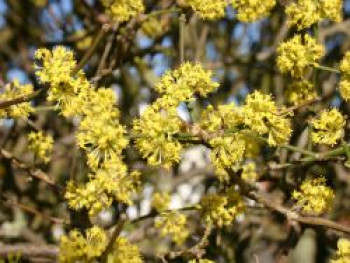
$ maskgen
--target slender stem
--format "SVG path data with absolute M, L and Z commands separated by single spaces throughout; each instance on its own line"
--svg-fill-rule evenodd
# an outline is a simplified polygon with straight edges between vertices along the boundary
M 179 49 L 180 59 L 180 63 L 182 63 L 184 62 L 184 58 L 185 54 L 184 55 L 185 47 L 185 31 L 186 19 L 185 14 L 183 14 L 180 16 L 179 23 L 180 21 L 179 28 L 180 32 L 179 33 Z
M 341 72 L 337 69 L 331 67 L 320 65 L 315 65 L 314 67 L 318 69 L 330 72 L 336 73 L 340 73 Z
M 119 236 L 123 228 L 123 227 L 127 220 L 127 218 L 126 214 L 122 214 L 120 217 L 119 222 L 117 223 L 107 246 L 101 257 L 101 262 L 105 263 L 106 261 L 107 263 L 108 255 L 111 251 L 114 245 L 116 240 Z
M 179 8 L 169 8 L 171 9 L 167 9 L 154 11 L 150 13 L 145 15 L 145 19 L 152 17 L 158 16 L 171 13 L 181 12 L 181 9 Z
M 99 44 L 110 30 L 110 26 L 106 24 L 104 25 L 103 25 L 101 30 L 98 33 L 95 40 L 91 46 L 84 55 L 82 59 L 79 62 L 76 67 L 73 71 L 72 75 L 74 75 L 78 73 L 80 69 L 82 69 L 91 57 L 98 46 Z
M 279 147 L 287 149 L 295 152 L 299 152 L 305 155 L 311 156 L 312 157 L 316 157 L 317 155 L 318 154 L 311 151 L 304 149 L 293 146 L 292 145 L 284 144 L 285 145 L 280 145 Z

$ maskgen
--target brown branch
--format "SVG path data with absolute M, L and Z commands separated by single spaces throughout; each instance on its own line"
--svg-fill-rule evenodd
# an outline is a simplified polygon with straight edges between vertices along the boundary
M 29 166 L 6 150 L 2 148 L 0 148 L 0 156 L 11 161 L 12 165 L 20 169 L 22 169 L 28 172 L 31 177 L 44 182 L 60 192 L 62 192 L 63 189 L 59 186 L 44 172 L 40 169 L 33 167 Z
M 13 105 L 22 103 L 27 102 L 35 98 L 48 89 L 48 87 L 46 86 L 42 88 L 29 94 L 23 95 L 13 99 L 4 101 L 0 101 L 0 109 L 3 109 L 9 107 Z
M 69 224 L 68 222 L 62 219 L 53 217 L 48 215 L 46 215 L 35 209 L 31 207 L 29 207 L 23 204 L 19 203 L 14 200 L 12 200 L 1 194 L 0 195 L 0 201 L 9 206 L 14 206 L 26 212 L 30 213 L 48 220 L 54 223 L 59 224 Z
M 298 222 L 303 224 L 316 226 L 320 226 L 326 228 L 331 229 L 345 233 L 350 235 L 350 227 L 342 225 L 332 221 L 318 217 L 302 216 L 295 212 L 279 204 L 272 202 L 272 197 L 266 197 L 261 194 L 252 191 L 247 194 L 247 196 L 260 203 L 266 206 L 266 207 L 283 215 L 289 220 Z
M 111 251 L 112 250 L 116 240 L 120 234 L 123 228 L 123 227 L 127 220 L 127 218 L 126 214 L 122 214 L 120 217 L 119 221 L 115 227 L 115 228 L 110 239 L 108 244 L 105 250 L 101 256 L 101 262 L 106 262 L 108 255 Z
M 59 252 L 59 248 L 57 246 L 49 245 L 42 245 L 23 244 L 19 245 L 0 245 L 0 258 L 7 258 L 9 254 L 19 254 L 21 255 L 21 259 L 25 259 L 39 257 L 50 258 L 54 259 L 57 258 Z

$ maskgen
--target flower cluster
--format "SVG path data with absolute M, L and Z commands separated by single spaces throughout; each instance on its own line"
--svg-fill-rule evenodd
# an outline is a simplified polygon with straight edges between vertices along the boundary
M 46 163 L 50 161 L 53 149 L 53 145 L 54 141 L 52 136 L 50 135 L 46 135 L 42 132 L 40 131 L 38 132 L 33 132 L 29 133 L 28 137 L 29 149 L 34 152 L 36 159 L 42 161 Z
M 291 39 L 285 42 L 281 43 L 277 50 L 278 54 L 277 61 L 277 65 L 281 73 L 289 73 L 293 77 L 299 78 L 303 77 L 307 73 L 309 68 L 313 66 L 317 65 L 317 61 L 325 54 L 324 47 L 321 45 L 317 44 L 316 40 L 309 35 L 307 34 L 303 36 L 299 35 L 295 36 Z
M 77 65 L 73 52 L 61 46 L 57 46 L 51 51 L 45 48 L 39 49 L 35 52 L 35 58 L 41 61 L 41 65 L 35 65 L 36 70 L 36 74 L 42 84 L 48 84 L 50 88 L 48 92 L 48 101 L 56 102 L 61 109 L 64 116 L 73 116 L 79 113 L 82 103 L 81 98 L 79 95 L 86 92 L 91 87 L 81 70 L 75 72 Z
M 226 194 L 209 194 L 203 197 L 201 201 L 202 219 L 208 224 L 212 224 L 216 225 L 220 227 L 232 224 L 235 219 L 245 211 L 245 205 L 243 200 L 241 196 L 235 189 L 231 187 Z
M 261 19 L 268 16 L 273 7 L 275 6 L 276 2 L 275 0 L 258 1 L 256 0 L 232 0 L 233 7 L 237 9 L 237 17 L 240 21 L 245 22 L 253 22 Z
M 344 238 L 340 238 L 338 241 L 337 245 L 338 249 L 336 255 L 337 253 L 337 259 L 333 260 L 331 260 L 331 263 L 345 263 L 350 262 L 350 241 Z
M 350 98 L 350 52 L 347 52 L 341 62 L 340 67 L 340 72 L 342 73 L 342 77 L 340 82 L 339 87 L 340 94 L 345 101 L 348 101 Z
M 92 262 L 98 258 L 102 254 L 106 247 L 108 242 L 108 238 L 105 232 L 101 228 L 97 227 L 93 227 L 88 229 L 87 229 L 84 236 L 77 230 L 71 230 L 68 236 L 64 235 L 61 237 L 60 244 L 60 250 L 65 252 L 59 254 L 59 263 L 85 262 Z
M 161 235 L 164 236 L 170 236 L 173 242 L 174 242 L 178 245 L 180 245 L 184 243 L 189 235 L 189 232 L 186 226 L 187 222 L 187 219 L 185 215 L 178 212 L 168 212 L 167 213 L 163 213 L 160 217 L 156 219 L 155 224 L 156 228 L 159 228 L 161 231 Z
M 312 83 L 306 80 L 295 80 L 289 85 L 288 86 L 285 95 L 288 102 L 293 105 L 299 105 L 305 102 L 310 101 L 316 98 L 317 94 Z
M 163 193 L 154 193 L 152 197 L 151 206 L 153 208 L 160 213 L 161 212 L 167 209 L 170 203 L 171 199 L 171 197 L 169 193 L 165 192 Z
M 107 262 L 120 263 L 128 262 L 129 263 L 140 263 L 144 262 L 142 258 L 141 254 L 137 246 L 133 245 L 126 239 L 122 237 L 118 237 L 110 253 L 107 258 Z
M 326 212 L 331 208 L 334 198 L 334 194 L 333 190 L 326 185 L 326 179 L 323 177 L 313 179 L 308 179 L 302 183 L 301 188 L 300 186 L 300 191 L 294 191 L 292 195 L 295 200 L 297 200 L 297 204 L 301 207 L 303 212 L 308 214 L 319 215 Z
M 212 148 L 211 155 L 211 159 L 214 164 L 218 167 L 230 167 L 236 163 L 242 160 L 244 156 L 245 146 L 245 142 L 238 134 L 234 134 L 229 136 L 219 137 L 214 138 L 209 141 L 210 145 Z
M 118 165 L 114 164 L 114 167 L 107 168 L 98 170 L 94 173 L 89 175 L 89 180 L 86 184 L 78 185 L 72 181 L 69 182 L 66 189 L 65 197 L 68 201 L 70 207 L 75 210 L 79 210 L 86 207 L 92 217 L 102 210 L 109 208 L 114 200 L 130 205 L 132 204 L 132 195 L 136 192 L 140 185 L 140 176 L 139 172 L 135 171 L 128 173 L 126 166 L 122 163 Z
M 154 17 L 148 17 L 144 22 L 143 20 L 141 27 L 142 33 L 151 38 L 154 37 L 160 36 L 165 31 L 166 27 L 161 21 Z
M 85 235 L 83 235 L 77 230 L 71 230 L 68 236 L 64 235 L 61 237 L 60 246 L 60 250 L 65 252 L 59 255 L 59 263 L 86 262 L 96 262 L 108 246 L 108 238 L 106 232 L 100 228 L 95 226 L 85 231 Z M 116 239 L 110 252 L 107 256 L 107 262 L 121 263 L 123 262 L 138 263 L 142 263 L 143 261 L 139 251 L 137 247 L 129 243 L 125 238 L 120 237 Z
M 146 109 L 140 119 L 134 120 L 133 125 L 136 146 L 144 158 L 147 158 L 149 165 L 162 165 L 169 168 L 173 163 L 179 162 L 182 146 L 177 137 L 181 129 L 182 122 L 178 115 L 177 108 L 181 102 L 188 102 L 192 100 L 195 92 L 204 97 L 209 93 L 213 91 L 218 87 L 218 83 L 211 81 L 212 73 L 203 69 L 199 64 L 184 63 L 177 69 L 167 72 L 161 79 L 155 88 L 162 96 Z
M 313 127 L 313 131 L 311 135 L 313 142 L 320 144 L 334 145 L 338 141 L 343 138 L 344 134 L 344 127 L 346 123 L 345 118 L 338 110 L 334 108 L 335 109 L 329 110 L 324 110 L 321 114 L 319 118 L 312 121 L 311 123 Z
M 216 20 L 221 18 L 225 16 L 225 9 L 228 5 L 228 1 L 226 0 L 218 0 L 214 1 L 210 0 L 186 0 L 186 4 L 187 3 L 191 6 L 193 10 L 199 14 L 203 19 L 210 20 Z
M 298 0 L 293 2 L 286 8 L 286 12 L 288 16 L 288 21 L 290 25 L 295 25 L 299 30 L 307 28 L 320 21 L 323 19 L 329 19 L 339 23 L 342 19 L 342 12 L 343 0 L 324 0 L 320 1 L 308 0 Z
M 201 117 L 199 125 L 202 130 L 209 134 L 209 143 L 211 147 L 211 160 L 219 170 L 223 168 L 233 167 L 245 157 L 250 157 L 259 152 L 259 143 L 251 137 L 258 135 L 268 135 L 268 145 L 273 146 L 286 143 L 292 133 L 290 120 L 284 116 L 279 116 L 277 106 L 270 95 L 261 94 L 258 90 L 253 93 L 248 95 L 243 106 L 238 107 L 233 104 L 217 106 L 217 109 L 210 105 L 203 111 Z
M 277 107 L 271 96 L 263 94 L 257 91 L 247 96 L 245 104 L 243 108 L 244 124 L 250 129 L 260 135 L 268 135 L 268 145 L 273 146 L 286 143 L 288 141 L 292 131 L 291 128 L 291 124 L 289 119 L 283 116 L 279 116 Z
M 13 99 L 22 96 L 28 95 L 32 93 L 33 91 L 33 86 L 30 84 L 21 85 L 18 80 L 14 80 L 13 82 L 4 86 L 0 93 L 0 101 L 5 101 Z M 22 103 L 16 104 L 6 108 L 7 109 L 1 109 L 0 112 L 0 118 L 4 118 L 9 117 L 16 119 L 23 118 L 27 118 L 34 110 L 30 103 L 31 102 L 24 102 Z
M 258 174 L 256 170 L 256 164 L 254 162 L 250 162 L 242 166 L 242 172 L 241 176 L 244 181 L 249 182 L 251 183 L 256 181 L 258 178 Z
M 101 2 L 106 9 L 106 13 L 114 20 L 118 22 L 125 22 L 129 20 L 134 17 L 135 17 L 143 12 L 145 8 L 142 0 L 101 0 Z

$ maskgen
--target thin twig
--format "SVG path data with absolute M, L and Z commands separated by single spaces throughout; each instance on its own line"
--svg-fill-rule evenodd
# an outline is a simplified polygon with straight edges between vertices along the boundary
M 185 31 L 186 19 L 185 14 L 182 14 L 179 19 L 179 49 L 180 59 L 180 63 L 182 63 L 184 62 L 184 58 L 185 54 L 184 55 L 185 49 Z
M 10 199 L 5 196 L 1 194 L 0 196 L 0 200 L 4 203 L 10 206 L 14 206 L 24 211 L 35 215 L 48 220 L 54 223 L 59 224 L 64 224 L 68 225 L 70 223 L 63 219 L 57 218 L 47 215 L 46 215 L 35 209 L 31 207 L 25 206 L 27 205 L 22 204 Z
M 116 226 L 114 230 L 107 246 L 105 250 L 101 256 L 101 262 L 106 262 L 108 255 L 111 251 L 114 245 L 116 240 L 120 234 L 123 228 L 123 227 L 127 220 L 127 218 L 126 214 L 122 214 L 120 217 L 119 221 Z
M 4 158 L 10 160 L 12 164 L 13 165 L 18 168 L 25 170 L 29 173 L 30 176 L 38 180 L 42 181 L 51 186 L 60 192 L 62 192 L 62 188 L 55 183 L 47 174 L 40 169 L 32 167 L 28 165 L 16 157 L 6 150 L 2 148 L 0 148 L 0 155 Z

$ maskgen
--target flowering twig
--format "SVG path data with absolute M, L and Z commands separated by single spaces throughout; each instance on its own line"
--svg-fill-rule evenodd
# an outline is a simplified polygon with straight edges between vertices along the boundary
M 122 214 L 119 219 L 119 221 L 115 227 L 115 228 L 110 239 L 108 244 L 105 250 L 101 256 L 101 262 L 106 262 L 108 255 L 111 251 L 113 247 L 116 240 L 120 234 L 123 228 L 123 227 L 127 220 L 127 218 L 126 214 Z

